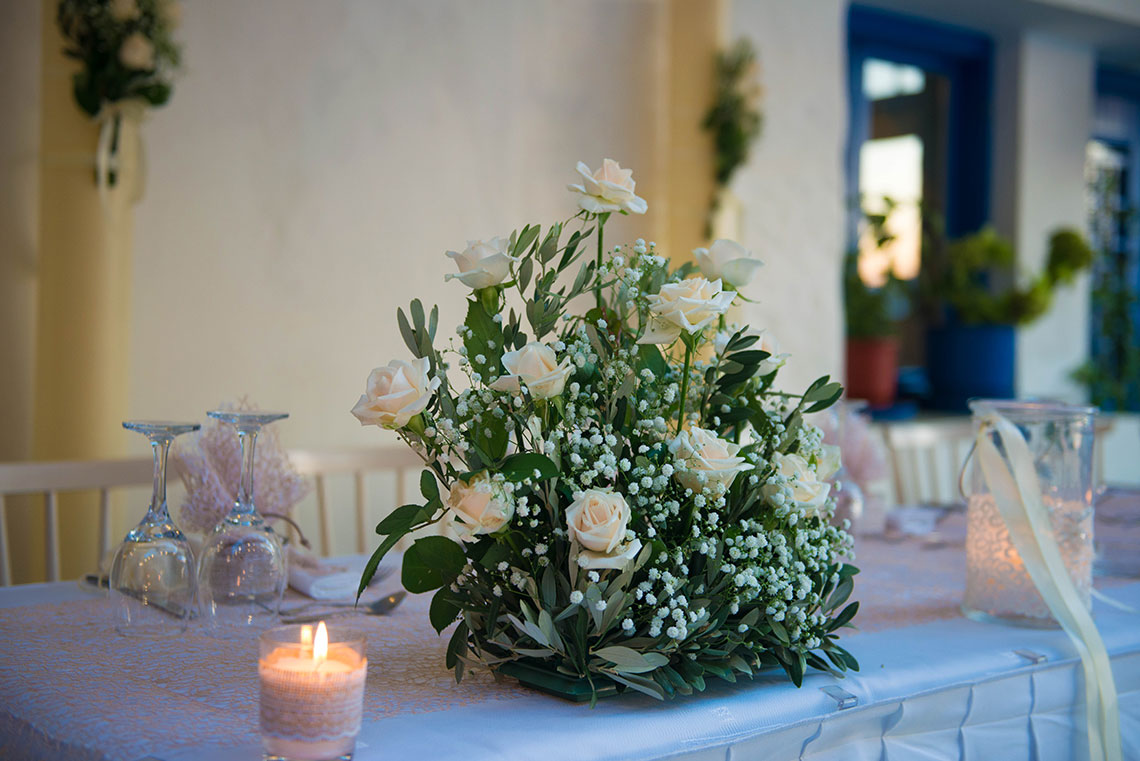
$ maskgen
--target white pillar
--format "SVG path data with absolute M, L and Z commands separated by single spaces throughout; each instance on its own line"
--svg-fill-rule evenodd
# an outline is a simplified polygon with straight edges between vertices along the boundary
M 781 375 L 781 386 L 791 391 L 823 374 L 843 378 L 843 320 L 840 287 L 845 238 L 844 151 L 847 132 L 846 35 L 846 3 L 834 0 L 795 3 L 784 0 L 737 0 L 730 6 L 729 41 L 745 35 L 753 42 L 759 58 L 764 126 L 750 159 L 733 180 L 733 189 L 742 204 L 740 241 L 767 264 L 743 293 L 759 302 L 744 305 L 737 320 L 770 330 L 792 358 Z
M 995 116 L 993 218 L 1000 231 L 1012 237 L 1019 257 L 1018 266 L 1024 277 L 1038 274 L 1046 264 L 1049 233 L 1060 227 L 1072 227 L 1085 232 L 1084 155 L 1090 132 L 1095 86 L 1095 52 L 1086 46 L 1038 33 L 1024 33 L 1014 38 L 999 40 L 995 72 Z M 1034 323 L 1017 331 L 1017 396 L 1046 396 L 1071 401 L 1084 400 L 1084 390 L 1070 379 L 1071 372 L 1087 358 L 1089 339 L 1089 283 L 1087 273 L 1072 286 L 1057 289 L 1050 312 Z

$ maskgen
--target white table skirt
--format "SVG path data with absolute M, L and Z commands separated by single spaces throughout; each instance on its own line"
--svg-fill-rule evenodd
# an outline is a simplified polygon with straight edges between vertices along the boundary
M 428 677 L 412 677 L 398 670 L 391 642 L 383 639 L 388 629 L 426 630 L 426 599 L 415 599 L 390 618 L 369 620 L 376 629 L 377 650 L 370 649 L 369 701 L 407 687 L 393 680 L 426 682 L 440 700 L 383 708 L 381 717 L 366 718 L 356 753 L 360 761 L 415 758 L 567 761 L 653 759 L 720 761 L 799 759 L 988 759 L 1079 759 L 1085 755 L 1081 677 L 1074 649 L 1060 630 L 1028 630 L 955 619 L 852 636 L 848 642 L 864 670 L 841 681 L 819 673 L 809 675 L 799 691 L 777 673 L 734 685 L 711 682 L 706 694 L 662 704 L 637 694 L 603 701 L 594 710 L 487 680 L 447 686 L 435 642 L 422 655 Z M 249 671 L 228 688 L 210 687 L 216 673 L 149 685 L 146 673 L 108 685 L 90 674 L 68 672 L 69 689 L 59 692 L 60 705 L 51 705 L 54 693 L 36 680 L 62 678 L 54 669 L 53 638 L 76 659 L 105 645 L 120 648 L 127 642 L 86 619 L 81 630 L 67 624 L 99 606 L 72 583 L 0 589 L 0 734 L 0 758 L 136 759 L 149 756 L 166 761 L 223 761 L 260 758 L 256 732 L 256 692 L 252 643 L 235 644 L 237 672 L 248 659 Z M 1118 688 L 1126 759 L 1140 759 L 1140 617 L 1098 605 L 1097 620 L 1111 654 Z M 32 650 L 16 628 L 46 614 L 57 617 L 58 636 L 45 626 Z M 131 641 L 140 659 L 169 658 L 170 669 L 191 668 L 191 663 Z M 819 688 L 834 685 L 858 697 L 858 706 L 843 710 Z M 1112 589 L 1115 598 L 1140 608 L 1140 583 Z M 160 722 L 135 716 L 151 687 Z M 170 650 L 217 647 L 217 641 L 191 635 Z M 1047 659 L 1034 665 L 1014 650 L 1034 651 Z M 42 606 L 71 601 L 71 606 Z

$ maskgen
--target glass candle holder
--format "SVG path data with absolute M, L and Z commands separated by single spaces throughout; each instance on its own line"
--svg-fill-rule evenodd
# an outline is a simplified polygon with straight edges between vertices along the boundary
M 970 405 L 978 431 L 990 414 L 999 413 L 1017 427 L 1029 448 L 1041 492 L 1041 504 L 1046 510 L 1063 561 L 1087 609 L 1091 607 L 1093 550 L 1092 463 L 1095 408 L 1050 403 L 991 400 L 972 400 Z M 1036 627 L 1054 627 L 1058 625 L 1029 575 L 996 504 L 974 452 L 967 467 L 967 582 L 962 612 L 973 618 Z
M 352 758 L 361 724 L 363 696 L 367 667 L 363 635 L 320 623 L 316 626 L 308 625 L 281 626 L 260 634 L 259 678 L 260 682 L 260 727 L 266 761 L 327 761 Z

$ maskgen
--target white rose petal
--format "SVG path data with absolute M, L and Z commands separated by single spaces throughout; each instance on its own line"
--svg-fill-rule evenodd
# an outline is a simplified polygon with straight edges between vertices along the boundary
M 466 483 L 458 479 L 453 485 L 447 499 L 448 515 L 446 520 L 456 536 L 460 541 L 465 541 L 476 535 L 491 533 L 497 531 L 507 524 L 514 515 L 515 507 L 513 500 L 500 486 L 491 481 L 486 474 L 480 474 Z
M 141 32 L 133 32 L 122 43 L 119 50 L 118 57 L 121 64 L 128 69 L 142 71 L 152 70 L 155 65 L 155 52 L 153 44 Z
M 623 570 L 637 557 L 643 545 L 639 539 L 636 538 L 620 546 L 610 553 L 599 553 L 584 549 L 580 551 L 579 560 L 579 565 L 584 568 L 598 570 L 610 569 Z
M 680 484 L 698 493 L 704 488 L 699 475 L 705 475 L 705 484 L 719 483 L 728 489 L 738 473 L 748 470 L 752 467 L 744 458 L 737 456 L 739 445 L 717 437 L 713 431 L 694 427 L 681 432 L 669 444 L 669 448 L 678 461 L 684 463 L 685 469 L 679 469 L 674 473 Z
M 763 266 L 763 262 L 755 258 L 752 253 L 735 241 L 724 239 L 717 239 L 708 249 L 700 248 L 693 250 L 695 259 L 702 273 L 709 279 L 720 279 L 731 286 L 738 288 L 748 284 L 752 279 L 759 268 Z
M 792 492 L 792 499 L 803 511 L 805 515 L 813 516 L 818 515 L 830 492 L 830 484 L 820 479 L 818 474 L 803 456 L 796 454 L 788 454 L 774 453 L 772 461 L 778 473 L 788 479 Z
M 582 184 L 578 185 L 570 184 L 568 189 L 579 194 L 579 207 L 585 211 L 595 214 L 614 212 L 624 212 L 643 214 L 647 211 L 647 202 L 634 194 L 636 184 L 632 177 L 632 170 L 622 168 L 617 162 L 607 158 L 600 169 L 593 173 L 584 162 L 578 162 L 576 168 L 582 179 Z
M 422 412 L 427 406 L 440 383 L 440 379 L 428 377 L 429 363 L 428 358 L 418 358 L 411 361 L 393 360 L 388 366 L 375 369 L 369 374 L 365 392 L 351 411 L 360 421 L 362 425 L 376 425 L 387 428 L 397 429 L 403 427 L 415 416 Z
M 469 541 L 472 537 L 497 531 L 507 524 L 514 516 L 515 508 L 513 499 L 483 473 L 468 482 L 456 481 L 447 497 L 447 512 L 442 522 L 447 528 L 447 534 L 460 542 Z
M 626 533 L 631 514 L 630 507 L 622 495 L 607 489 L 591 489 L 582 492 L 566 511 L 568 535 L 579 548 L 578 565 L 584 568 L 597 569 L 620 569 L 625 567 L 637 556 L 642 544 L 636 537 L 626 542 Z
M 723 290 L 720 280 L 710 282 L 704 278 L 696 277 L 662 286 L 659 292 L 648 297 L 652 316 L 650 328 L 637 343 L 644 344 L 661 344 L 672 343 L 684 332 L 694 334 L 703 330 L 717 318 L 728 310 L 736 296 L 735 292 Z
M 508 254 L 509 241 L 499 236 L 486 241 L 476 240 L 468 241 L 468 247 L 461 253 L 449 251 L 445 254 L 454 260 L 459 270 L 459 274 L 450 274 L 445 276 L 445 281 L 458 279 L 472 289 L 481 289 L 498 285 L 508 278 L 511 263 L 518 260 Z
M 841 465 L 841 450 L 838 445 L 826 444 L 821 445 L 821 454 L 817 466 L 817 477 L 819 480 L 830 481 L 840 469 Z
M 525 385 L 535 399 L 546 399 L 558 396 L 563 392 L 567 378 L 573 371 L 573 362 L 567 357 L 559 364 L 554 350 L 542 342 L 535 341 L 529 343 L 519 350 L 505 353 L 502 358 L 502 363 L 508 374 L 499 377 L 490 387 L 499 390 L 515 392 L 520 391 L 520 382 Z

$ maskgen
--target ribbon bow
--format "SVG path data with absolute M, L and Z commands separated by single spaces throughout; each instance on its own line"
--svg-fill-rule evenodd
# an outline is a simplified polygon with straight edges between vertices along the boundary
M 976 441 L 976 452 L 988 487 L 1007 527 L 1012 543 L 1022 559 L 1029 575 L 1053 615 L 1076 646 L 1081 659 L 1085 680 L 1087 733 L 1091 761 L 1120 761 L 1122 755 L 1117 694 L 1109 658 L 1102 639 L 1066 568 L 1044 504 L 1035 466 L 1027 444 L 1019 429 L 1000 414 L 991 413 L 983 417 Z M 994 437 L 1001 442 L 1001 451 L 995 443 Z

